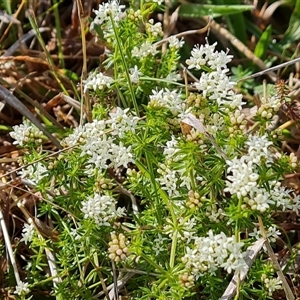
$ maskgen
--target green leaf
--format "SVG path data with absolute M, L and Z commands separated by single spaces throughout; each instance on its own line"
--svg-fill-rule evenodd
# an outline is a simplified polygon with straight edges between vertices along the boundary
M 179 16 L 188 17 L 196 17 L 211 16 L 215 18 L 221 16 L 235 14 L 254 9 L 253 8 L 253 6 L 249 5 L 206 5 L 187 3 L 189 4 L 182 4 L 179 11 Z
M 272 31 L 272 27 L 270 24 L 265 30 L 261 36 L 255 48 L 254 53 L 256 56 L 262 59 L 265 58 L 266 53 L 268 48 L 269 43 L 270 45 L 270 40 Z
M 285 33 L 285 34 L 282 40 L 281 39 L 281 44 L 285 44 L 289 45 L 294 42 L 300 39 L 300 1 L 296 1 L 296 4 L 294 10 L 292 14 L 289 22 L 289 26 Z
M 247 44 L 247 35 L 245 21 L 245 16 L 241 13 L 235 13 L 235 14 L 227 16 L 226 17 L 228 28 L 231 34 L 235 35 L 234 36 L 245 44 Z M 237 0 L 219 0 L 214 3 L 220 5 L 224 5 L 226 4 L 232 6 L 234 5 L 239 6 L 241 1 Z

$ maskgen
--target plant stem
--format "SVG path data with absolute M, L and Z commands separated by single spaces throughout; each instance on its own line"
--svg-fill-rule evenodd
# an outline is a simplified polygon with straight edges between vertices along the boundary
M 123 50 L 124 46 L 123 46 L 119 36 L 119 33 L 117 32 L 117 28 L 113 19 L 111 15 L 110 17 L 111 21 L 115 35 L 116 40 L 119 52 L 120 52 L 120 54 L 123 66 L 125 70 L 125 72 L 127 79 L 131 96 L 135 111 L 137 116 L 140 116 L 138 107 L 135 95 L 131 81 L 129 72 L 128 68 L 124 55 Z

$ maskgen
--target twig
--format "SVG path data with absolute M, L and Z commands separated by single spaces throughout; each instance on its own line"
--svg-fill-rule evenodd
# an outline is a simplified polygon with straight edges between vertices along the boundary
M 211 19 L 208 19 L 207 24 L 204 28 L 194 30 L 190 30 L 173 35 L 174 36 L 177 38 L 183 37 L 187 35 L 197 34 L 201 34 L 207 31 L 209 28 L 211 24 Z M 167 37 L 153 44 L 155 47 L 159 46 L 164 43 L 168 42 L 170 37 Z
M 238 80 L 238 82 L 246 80 L 257 77 L 262 75 L 279 69 L 296 63 L 296 62 L 300 61 L 300 58 L 297 58 L 292 60 L 278 65 L 273 67 L 268 68 L 264 70 L 251 75 L 250 75 Z
M 13 269 L 17 285 L 20 285 L 21 283 L 20 277 L 17 266 L 12 247 L 6 225 L 3 214 L 1 208 L 0 209 L 0 224 L 1 226 L 4 239 L 8 254 L 9 254 L 10 259 Z
M 239 274 L 234 275 L 228 286 L 220 299 L 223 300 L 228 300 L 232 299 L 235 295 L 237 290 L 237 283 L 241 283 L 245 278 L 248 272 L 242 272 Z M 252 265 L 254 260 L 265 242 L 265 238 L 260 238 L 262 239 L 257 240 L 254 244 L 247 249 L 245 259 L 247 265 L 249 269 L 247 270 L 249 270 Z
M 84 81 L 87 77 L 87 60 L 86 47 L 85 30 L 88 19 L 89 18 L 84 15 L 84 11 L 81 0 L 76 1 L 77 5 L 78 15 L 80 23 L 81 35 L 82 43 L 83 63 L 82 67 L 81 82 L 80 86 L 82 98 L 82 107 L 83 109 L 83 105 L 85 105 L 85 109 L 87 119 L 90 123 L 92 121 L 91 110 L 91 105 L 89 95 L 87 92 L 84 92 Z M 80 123 L 82 126 L 83 118 L 83 111 L 85 111 L 81 108 L 81 114 Z
M 289 300 L 294 300 L 295 298 L 292 291 L 289 286 L 283 273 L 279 264 L 272 248 L 268 240 L 268 239 L 262 220 L 260 216 L 258 216 L 260 231 L 262 235 L 265 240 L 265 244 L 269 255 L 275 269 L 276 269 L 278 276 L 282 282 L 283 287 L 286 295 L 286 299 Z

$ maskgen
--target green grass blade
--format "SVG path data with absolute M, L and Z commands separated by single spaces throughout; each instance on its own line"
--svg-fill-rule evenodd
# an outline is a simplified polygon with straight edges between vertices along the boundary
M 283 39 L 281 40 L 281 44 L 287 44 L 287 46 L 288 46 L 292 43 L 300 39 L 300 2 L 299 0 L 297 1 L 289 22 L 289 26 L 284 35 Z
M 272 30 L 272 26 L 270 24 L 265 30 L 261 36 L 255 48 L 254 53 L 256 56 L 262 59 L 264 59 L 270 42 Z
M 198 17 L 209 16 L 207 15 L 214 17 L 214 18 L 226 15 L 230 15 L 240 13 L 246 11 L 252 10 L 254 6 L 248 5 L 205 5 L 188 3 L 188 4 L 184 3 L 186 4 L 182 4 L 179 11 L 179 15 L 183 17 Z

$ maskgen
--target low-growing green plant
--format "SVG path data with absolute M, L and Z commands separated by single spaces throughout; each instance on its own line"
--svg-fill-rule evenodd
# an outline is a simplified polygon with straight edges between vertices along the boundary
M 280 108 L 282 99 L 275 87 L 272 94 L 263 95 L 251 123 L 243 111 L 243 96 L 234 91 L 235 84 L 229 76 L 228 64 L 233 57 L 228 52 L 215 50 L 216 44 L 195 45 L 186 64 L 189 71 L 197 70 L 200 74 L 196 81 L 185 85 L 179 70 L 180 49 L 185 41 L 175 36 L 163 38 L 162 24 L 148 18 L 162 1 L 141 2 L 141 6 L 126 8 L 114 0 L 100 5 L 90 30 L 107 44 L 107 58 L 99 68 L 89 75 L 85 82 L 84 90 L 95 101 L 92 112 L 93 121 L 72 129 L 61 145 L 65 148 L 54 155 L 43 145 L 44 135 L 28 122 L 15 127 L 11 135 L 23 150 L 21 177 L 42 195 L 36 206 L 36 216 L 30 216 L 22 203 L 18 204 L 27 217 L 20 242 L 28 246 L 30 253 L 25 269 L 26 277 L 18 281 L 15 292 L 22 299 L 33 299 L 30 292 L 38 289 L 50 291 L 50 295 L 59 299 L 119 299 L 117 295 L 125 295 L 132 299 L 220 299 L 235 273 L 238 279 L 236 297 L 269 299 L 274 291 L 283 288 L 276 274 L 276 267 L 266 261 L 266 252 L 262 249 L 252 268 L 247 259 L 247 248 L 266 234 L 270 243 L 280 234 L 272 217 L 274 211 L 299 211 L 300 197 L 282 185 L 283 175 L 297 168 L 296 156 L 283 154 L 279 147 L 281 132 L 274 127 L 272 118 Z

